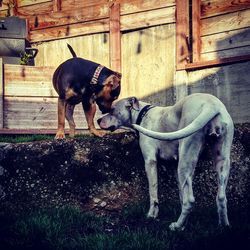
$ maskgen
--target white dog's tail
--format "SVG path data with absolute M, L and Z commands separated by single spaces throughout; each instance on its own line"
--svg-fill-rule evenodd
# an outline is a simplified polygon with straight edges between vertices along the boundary
M 206 108 L 204 108 L 198 116 L 187 126 L 182 129 L 172 132 L 160 132 L 152 131 L 135 124 L 132 125 L 134 128 L 143 134 L 155 139 L 162 140 L 175 140 L 184 138 L 189 136 L 196 132 L 202 128 L 213 118 L 220 113 L 219 110 L 213 109 L 210 107 Z

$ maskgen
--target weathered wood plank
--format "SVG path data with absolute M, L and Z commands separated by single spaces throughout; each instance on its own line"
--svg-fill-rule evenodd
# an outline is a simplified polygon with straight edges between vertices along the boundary
M 218 51 L 201 54 L 201 60 L 204 61 L 213 60 L 223 58 L 228 58 L 230 61 L 230 57 L 235 58 L 241 58 L 241 56 L 249 56 L 250 54 L 250 46 L 246 46 L 242 47 L 236 48 L 231 49 Z
M 3 135 L 17 135 L 15 134 L 22 135 L 33 135 L 40 134 L 51 135 L 56 134 L 57 129 L 10 129 L 2 128 L 4 129 L 0 129 L 0 134 Z M 67 130 L 65 134 L 68 134 L 69 130 L 68 132 Z
M 186 96 L 188 95 L 188 87 L 187 89 L 188 83 L 188 74 L 186 70 L 179 70 L 175 72 L 174 90 L 175 92 L 175 100 L 176 102 L 182 99 Z
M 201 3 L 201 14 L 202 18 L 214 16 L 224 14 L 233 12 L 246 9 L 246 8 L 250 8 L 250 0 L 235 0 L 231 1 L 225 0 L 202 0 Z
M 100 19 L 94 21 L 69 25 L 65 25 L 57 27 L 43 29 L 42 32 L 38 30 L 34 30 L 30 32 L 30 38 L 31 42 L 47 41 L 52 40 L 68 37 L 72 37 L 82 35 L 98 33 L 105 32 L 109 31 L 109 19 Z M 168 8 L 159 9 L 142 13 L 137 13 L 130 15 L 126 15 L 121 17 L 121 30 L 123 31 L 140 28 L 158 25 L 175 22 L 175 7 L 170 7 Z
M 77 55 L 78 56 L 95 62 L 109 67 L 109 33 L 98 33 L 100 34 L 95 34 L 77 37 L 57 40 L 39 44 L 33 44 L 33 47 L 38 49 L 39 51 L 35 59 L 35 65 L 40 66 L 51 66 L 56 67 L 64 61 L 72 57 L 68 48 L 67 43 L 71 45 L 74 49 Z
M 5 96 L 57 96 L 57 95 L 53 88 L 52 83 L 52 76 L 55 68 L 43 67 L 33 67 L 14 65 L 5 65 L 4 70 L 4 90 Z
M 57 128 L 57 98 L 42 98 L 20 97 L 5 97 L 5 111 L 4 120 L 5 128 L 16 129 L 49 129 L 47 128 L 53 129 Z M 74 116 L 75 121 L 78 129 L 83 129 L 87 128 L 87 125 L 83 110 L 81 105 L 77 105 L 75 109 Z M 99 109 L 95 118 L 95 122 L 101 115 Z M 68 128 L 68 125 L 66 121 L 66 128 Z
M 232 64 L 232 65 L 238 63 L 246 62 L 250 61 L 250 55 L 243 55 L 241 56 L 230 57 L 220 58 L 216 57 L 216 59 L 208 60 L 204 59 L 204 61 L 197 62 L 193 63 L 188 63 L 190 64 L 185 65 L 185 69 L 191 71 L 199 69 L 206 69 L 208 68 L 220 66 L 220 67 L 225 65 Z
M 57 129 L 46 129 L 48 128 L 42 129 L 8 129 L 2 128 L 4 129 L 0 129 L 0 134 L 11 135 L 9 134 L 16 135 L 35 135 L 39 134 L 48 135 L 55 135 L 57 131 Z M 76 129 L 76 134 L 80 134 L 81 135 L 86 134 L 90 135 L 89 130 L 87 129 Z M 66 135 L 69 134 L 69 129 L 66 129 L 65 132 Z
M 6 17 L 8 13 L 8 10 L 2 10 L 4 11 L 0 11 L 0 17 Z
M 189 26 L 189 20 L 188 16 L 189 16 L 188 10 L 189 12 L 188 4 L 189 4 L 188 0 L 176 0 L 176 65 L 177 69 L 183 69 L 185 65 L 189 62 L 189 50 L 188 46 Z
M 175 50 L 172 48 L 175 40 L 175 24 L 168 24 L 149 28 L 138 31 L 129 32 L 122 35 L 122 46 L 123 50 L 122 57 L 122 86 L 121 97 L 136 96 L 145 101 L 159 105 L 170 105 L 173 99 L 172 92 L 174 79 L 175 63 Z
M 0 11 L 8 10 L 8 8 L 9 0 L 3 0 L 2 2 L 2 6 L 0 7 Z
M 250 118 L 250 112 L 249 114 L 250 106 L 250 94 L 249 75 L 250 61 L 247 62 L 229 65 L 223 67 L 216 67 L 208 69 L 200 70 L 193 71 L 188 73 L 189 79 L 189 93 L 193 93 L 202 92 L 213 94 L 216 96 L 224 103 L 233 119 L 234 123 L 241 123 L 248 122 Z
M 97 4 L 92 3 L 92 5 L 88 4 L 84 5 L 75 6 L 69 9 L 65 9 L 59 12 L 48 12 L 43 14 L 35 15 L 30 16 L 30 13 L 27 17 L 29 20 L 31 30 L 35 29 L 39 29 L 41 28 L 59 26 L 65 24 L 71 24 L 79 22 L 91 21 L 109 17 L 108 16 L 109 14 L 108 8 L 109 6 L 108 2 L 101 1 Z M 132 2 L 127 2 L 123 1 L 123 7 L 121 15 L 126 15 L 130 13 L 131 14 L 144 11 L 158 9 L 164 7 L 174 7 L 174 0 L 167 2 L 162 0 L 160 1 L 141 1 L 135 0 Z
M 173 6 L 175 5 L 175 0 L 115 0 L 116 3 L 121 5 L 121 15 L 133 13 L 138 12 L 166 7 Z M 85 0 L 68 0 L 66 1 L 62 1 L 62 10 L 70 10 L 77 7 L 78 8 L 82 8 L 96 5 L 105 4 L 112 1 L 102 0 L 93 0 L 89 1 Z
M 44 75 L 45 74 L 50 74 L 50 73 L 53 69 L 53 67 L 43 67 L 25 66 L 17 65 L 5 64 L 4 70 L 5 72 L 5 74 L 13 74 L 11 73 L 17 74 L 23 77 L 27 77 L 25 76 L 29 73 L 36 75 L 34 74 L 41 74 L 42 71 Z
M 121 16 L 121 30 L 123 31 L 135 29 L 142 28 L 159 25 L 171 23 L 175 23 L 175 6 L 154 10 L 148 11 L 141 13 L 136 13 L 128 15 L 125 15 Z
M 35 4 L 39 4 L 47 2 L 51 2 L 53 0 L 17 0 L 17 4 L 18 8 L 21 7 L 33 5 Z
M 202 53 L 214 52 L 220 50 L 231 49 L 250 45 L 250 28 L 246 28 L 244 29 L 234 30 L 207 36 L 202 37 Z
M 202 18 L 201 27 L 201 36 L 209 35 L 227 31 L 230 31 L 243 28 L 246 28 L 250 26 L 250 9 L 246 9 L 248 10 L 244 10 L 229 14 L 214 17 L 203 19 Z
M 34 30 L 30 32 L 30 41 L 33 42 L 45 41 L 54 40 L 62 38 L 78 36 L 82 35 L 99 33 L 106 32 L 109 30 L 109 20 L 107 19 L 102 19 L 100 20 L 83 23 L 79 23 L 70 25 L 66 25 L 52 28 L 43 29 L 42 31 L 40 30 Z
M 131 14 L 134 13 L 151 10 L 162 8 L 166 7 L 175 6 L 175 0 L 129 0 L 131 1 L 125 0 L 120 0 L 119 2 L 121 6 L 121 15 Z
M 75 8 L 70 10 L 57 12 L 49 12 L 42 15 L 33 16 L 29 17 L 29 26 L 31 30 L 46 28 L 71 24 L 82 22 L 91 21 L 97 20 L 110 17 L 109 16 L 109 11 L 108 4 L 101 4 L 103 5 L 89 6 L 82 8 Z
M 41 15 L 50 13 L 53 9 L 53 5 L 52 1 L 47 1 L 42 3 L 33 5 L 28 5 L 23 7 L 17 8 L 17 14 L 19 17 L 28 19 L 32 16 Z
M 1 57 L 0 59 L 0 128 L 3 128 L 4 126 L 4 118 L 3 120 L 4 114 L 4 109 L 3 105 L 4 101 L 4 85 L 3 78 L 4 80 L 3 71 L 3 61 Z
M 120 4 L 118 4 L 114 3 L 110 8 L 110 20 L 109 25 L 110 35 L 109 40 L 110 38 L 110 67 L 114 70 L 118 72 L 121 72 L 121 41 L 120 22 Z
M 92 1 L 86 0 L 63 0 L 61 6 L 62 11 L 69 11 L 73 9 L 79 9 L 87 7 L 91 7 L 93 6 L 106 4 L 110 1 L 106 0 L 90 0 Z
M 41 81 L 27 81 L 23 82 L 19 80 L 14 80 L 7 82 L 6 82 L 4 90 L 5 90 L 5 96 L 22 96 L 26 97 L 29 96 L 34 97 L 32 96 L 49 97 L 57 97 L 58 95 L 54 89 L 51 81 L 44 81 L 42 78 Z

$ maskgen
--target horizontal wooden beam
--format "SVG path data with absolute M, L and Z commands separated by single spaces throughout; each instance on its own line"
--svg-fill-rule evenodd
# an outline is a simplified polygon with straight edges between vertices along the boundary
M 29 20 L 29 24 L 30 30 L 37 30 L 47 28 L 54 28 L 57 26 L 67 25 L 81 23 L 89 21 L 93 21 L 102 19 L 110 17 L 109 16 L 109 11 L 108 4 L 103 5 L 102 3 L 102 5 L 90 6 L 83 8 L 59 11 L 57 10 L 54 12 L 49 12 L 43 15 L 27 16 Z
M 110 1 L 108 0 L 62 0 L 62 2 L 61 6 L 62 10 L 69 11 L 69 10 L 85 8 L 86 7 L 96 6 L 104 4 L 108 4 L 106 3 Z
M 92 21 L 109 17 L 109 5 L 106 1 L 105 3 L 101 1 L 99 4 L 85 5 L 76 9 L 75 6 L 71 8 L 60 11 L 55 11 L 58 1 L 60 0 L 53 0 L 54 4 L 52 8 L 54 11 L 48 10 L 43 13 L 36 13 L 37 6 L 33 6 L 35 13 L 31 14 L 32 6 L 30 6 L 29 11 L 24 11 L 28 6 L 24 9 L 20 9 L 18 14 L 21 17 L 29 19 L 30 30 L 32 30 L 45 28 L 78 23 L 81 22 Z M 157 1 L 156 0 L 150 1 L 141 1 L 136 0 L 128 2 L 130 3 L 121 1 L 121 15 L 125 15 L 155 10 L 163 8 L 172 7 L 172 9 L 175 5 L 174 0 L 168 1 L 163 0 Z
M 121 29 L 122 31 L 126 31 L 140 28 L 144 28 L 159 25 L 173 23 L 175 23 L 175 6 L 171 6 L 173 7 L 164 8 L 137 13 L 135 13 L 127 15 L 122 15 L 121 18 Z
M 137 13 L 147 11 L 154 10 L 162 8 L 170 7 L 175 6 L 175 0 L 133 0 L 127 1 L 129 0 L 116 0 L 116 2 L 119 2 L 121 7 L 121 15 L 125 15 Z
M 204 18 L 219 15 L 234 12 L 245 9 L 250 8 L 250 0 L 236 0 L 232 1 L 224 0 L 203 0 L 201 3 L 201 17 Z
M 3 11 L 8 10 L 8 0 L 4 0 L 0 3 L 2 4 L 0 7 L 0 11 Z
M 56 129 L 11 129 L 3 128 L 5 129 L 0 129 L 0 135 L 29 135 L 42 134 L 47 135 L 55 135 L 57 131 Z M 90 134 L 88 129 L 76 129 L 76 133 L 79 134 Z M 69 130 L 66 129 L 65 132 L 65 134 L 69 134 Z
M 107 18 L 108 19 L 103 19 L 84 23 L 80 23 L 69 25 L 60 26 L 52 28 L 49 28 L 41 30 L 34 30 L 30 32 L 30 42 L 34 42 L 47 41 L 65 38 L 90 34 L 101 33 L 110 31 L 109 30 L 109 19 Z
M 250 9 L 245 9 L 247 10 L 243 10 L 236 12 L 224 15 L 209 18 L 203 19 L 201 21 L 201 36 L 216 34 L 222 32 L 230 31 L 249 27 L 250 25 L 250 17 L 249 19 L 250 13 Z
M 77 36 L 91 34 L 107 32 L 109 31 L 109 18 L 99 19 L 100 16 L 96 16 L 97 20 L 77 23 L 69 25 L 54 26 L 53 28 L 34 29 L 30 31 L 30 42 L 36 42 L 54 40 L 64 38 Z M 133 29 L 150 27 L 152 26 L 166 24 L 175 22 L 175 7 L 174 6 L 165 8 L 138 13 L 121 16 L 120 21 L 120 25 L 121 31 L 133 30 Z M 46 20 L 49 21 L 50 17 Z M 60 16 L 60 12 L 57 14 Z M 87 18 L 86 16 L 83 18 Z M 61 24 L 63 24 L 63 20 Z M 35 23 L 31 24 L 34 25 Z
M 34 0 L 36 1 L 32 0 L 17 0 L 17 4 L 18 8 L 21 7 L 28 6 L 36 4 L 39 4 L 47 2 L 51 2 L 51 0 Z
M 194 70 L 204 69 L 206 68 L 222 66 L 235 63 L 240 63 L 248 61 L 250 61 L 250 55 L 246 55 L 244 56 L 237 56 L 228 58 L 224 58 L 207 61 L 196 62 L 187 64 L 181 69 L 189 70 L 187 71 Z
M 238 47 L 249 46 L 250 46 L 250 30 L 249 28 L 245 28 L 243 29 L 229 31 L 216 34 L 202 37 L 202 49 L 201 53 L 205 53 L 218 51 L 228 49 L 233 49 Z
M 42 2 L 38 4 L 30 5 L 22 7 L 18 7 L 17 10 L 17 15 L 21 18 L 30 19 L 28 18 L 34 16 L 39 15 L 44 15 L 42 14 L 48 15 L 53 9 L 53 2 L 51 1 L 45 1 L 47 2 Z

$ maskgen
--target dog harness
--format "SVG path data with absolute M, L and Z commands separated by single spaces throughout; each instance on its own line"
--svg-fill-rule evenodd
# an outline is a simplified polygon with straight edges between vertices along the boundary
M 143 107 L 141 111 L 140 111 L 136 121 L 137 126 L 138 125 L 141 125 L 139 124 L 143 121 L 142 120 L 149 110 L 155 107 L 156 106 L 151 105 L 147 105 Z
M 99 65 L 96 69 L 90 82 L 91 85 L 96 85 L 98 83 L 98 79 L 101 72 L 104 67 L 105 66 Z

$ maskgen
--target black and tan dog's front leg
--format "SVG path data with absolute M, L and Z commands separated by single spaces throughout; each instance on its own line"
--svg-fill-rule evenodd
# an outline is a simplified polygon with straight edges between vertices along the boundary
M 96 129 L 94 123 L 94 118 L 96 111 L 96 104 L 94 103 L 91 104 L 86 107 L 83 103 L 83 107 L 85 114 L 88 126 L 88 128 L 91 134 L 93 134 L 99 137 L 103 137 L 106 133 L 107 132 L 101 131 Z
M 72 105 L 68 103 L 66 105 L 65 111 L 66 109 L 65 114 L 66 118 L 68 122 L 70 130 L 69 131 L 69 136 L 73 138 L 75 135 L 75 128 L 76 126 L 74 121 L 73 116 L 75 105 Z
M 58 98 L 58 127 L 57 132 L 55 138 L 56 139 L 64 139 L 65 137 L 64 129 L 65 127 L 65 115 L 66 101 L 63 99 Z

